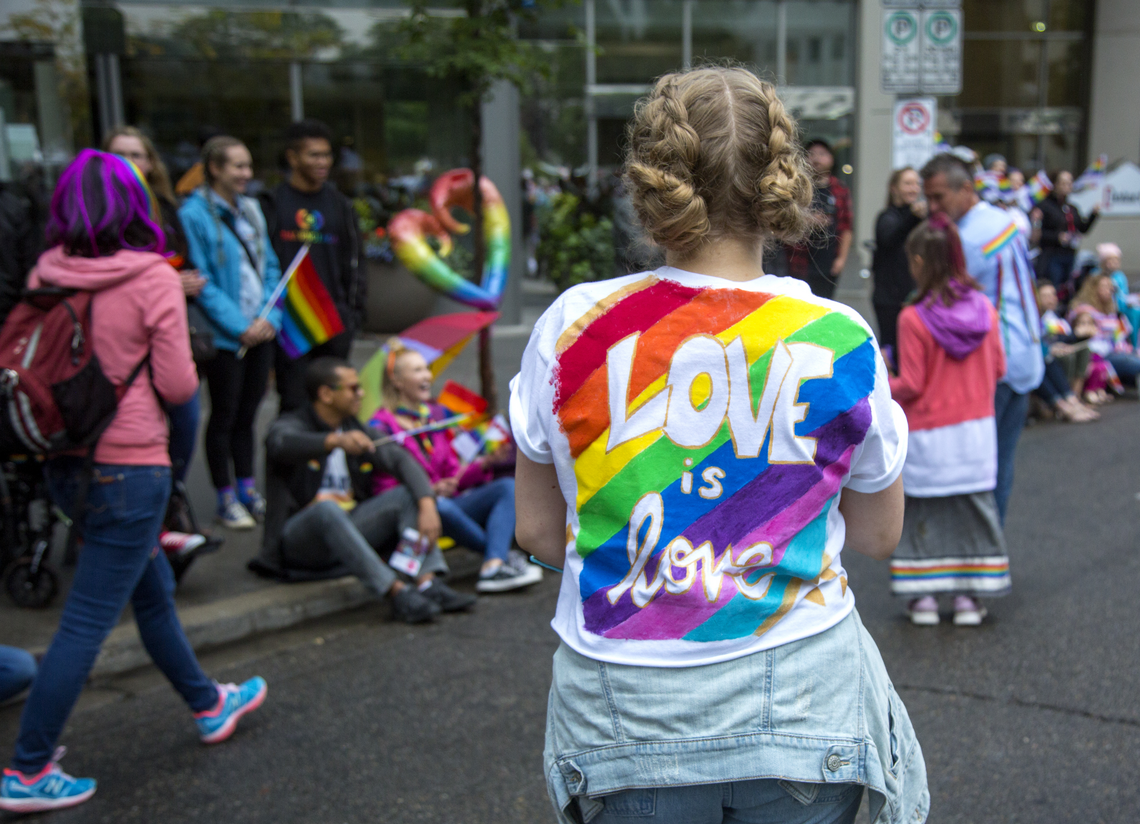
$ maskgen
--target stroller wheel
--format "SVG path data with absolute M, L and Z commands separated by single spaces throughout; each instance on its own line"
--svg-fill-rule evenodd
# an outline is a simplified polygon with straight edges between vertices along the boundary
M 21 557 L 10 565 L 5 574 L 5 587 L 9 596 L 19 606 L 29 608 L 43 608 L 50 604 L 58 592 L 58 575 L 52 566 L 44 561 L 39 562 L 38 569 L 32 570 L 33 557 Z

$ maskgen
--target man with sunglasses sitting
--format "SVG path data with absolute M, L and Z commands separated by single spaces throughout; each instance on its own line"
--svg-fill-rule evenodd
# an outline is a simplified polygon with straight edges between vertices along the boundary
M 431 484 L 423 469 L 407 451 L 395 443 L 376 445 L 377 433 L 357 421 L 363 395 L 357 372 L 344 360 L 324 356 L 309 363 L 304 377 L 310 405 L 281 415 L 271 427 L 267 439 L 267 508 L 262 553 L 248 565 L 257 573 L 289 580 L 308 580 L 355 573 L 376 595 L 390 598 L 395 618 L 411 624 L 429 620 L 439 613 L 468 609 L 476 601 L 473 595 L 455 592 L 437 577 L 448 569 L 436 543 L 442 528 Z M 431 544 L 425 555 L 400 550 L 400 574 L 382 559 L 390 557 L 408 528 L 416 531 Z M 373 471 L 392 473 L 402 484 L 373 497 Z

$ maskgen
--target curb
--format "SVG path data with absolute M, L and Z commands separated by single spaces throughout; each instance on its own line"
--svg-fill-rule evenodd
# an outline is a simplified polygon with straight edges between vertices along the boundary
M 197 652 L 295 626 L 310 620 L 355 609 L 377 600 L 354 575 L 336 579 L 299 583 L 278 583 L 261 590 L 203 605 L 178 609 L 178 615 L 192 648 Z M 136 624 L 132 621 L 113 630 L 104 643 L 89 676 L 94 678 L 116 675 L 153 664 L 139 636 Z M 481 564 L 481 557 L 466 551 L 459 557 L 449 551 L 450 582 L 463 581 L 476 577 Z M 42 654 L 47 649 L 37 649 L 33 654 Z
M 357 578 L 350 576 L 333 580 L 275 585 L 271 588 L 195 607 L 177 610 L 190 645 L 196 652 L 262 634 L 292 627 L 305 621 L 359 607 L 375 598 Z M 144 647 L 135 624 L 131 622 L 114 629 L 104 643 L 90 674 L 92 678 L 120 674 L 152 663 Z

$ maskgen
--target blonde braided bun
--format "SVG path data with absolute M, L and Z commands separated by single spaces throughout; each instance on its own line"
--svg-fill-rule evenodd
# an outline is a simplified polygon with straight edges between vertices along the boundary
M 797 140 L 797 127 L 776 94 L 775 87 L 741 68 L 708 67 L 662 76 L 649 96 L 638 103 L 630 129 L 624 180 L 645 232 L 659 245 L 683 258 L 708 240 L 724 237 L 758 240 L 769 237 L 793 241 L 803 236 L 813 225 L 809 210 L 812 193 L 811 175 Z

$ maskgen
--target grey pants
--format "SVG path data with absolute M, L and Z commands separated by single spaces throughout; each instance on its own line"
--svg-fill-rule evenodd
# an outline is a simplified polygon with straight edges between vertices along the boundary
M 285 525 L 282 542 L 283 553 L 289 566 L 311 569 L 327 568 L 338 563 L 342 564 L 378 596 L 385 596 L 397 579 L 397 574 L 381 559 L 390 555 L 405 528 L 416 528 L 418 509 L 408 489 L 401 485 L 362 502 L 349 512 L 329 500 L 310 505 L 290 518 Z M 439 547 L 434 547 L 426 557 L 420 573 L 448 571 Z

